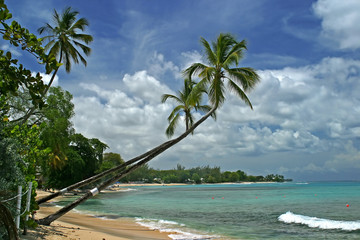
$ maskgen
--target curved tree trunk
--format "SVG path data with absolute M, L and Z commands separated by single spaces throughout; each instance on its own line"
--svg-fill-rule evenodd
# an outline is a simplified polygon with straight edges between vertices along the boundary
M 158 146 L 144 154 L 140 155 L 140 156 L 128 161 L 121 165 L 112 169 L 105 171 L 107 173 L 96 179 L 98 179 L 108 174 L 118 170 L 124 167 L 123 165 L 129 165 L 138 161 L 140 161 L 127 169 L 122 170 L 121 172 L 117 174 L 113 177 L 100 184 L 95 188 L 89 191 L 84 195 L 73 202 L 64 207 L 58 211 L 44 218 L 37 221 L 39 224 L 46 225 L 50 225 L 53 221 L 57 219 L 80 204 L 98 193 L 107 187 L 119 180 L 148 162 L 158 155 L 179 142 L 191 133 L 198 126 L 208 118 L 216 109 L 216 107 L 214 107 L 205 115 L 190 128 L 180 136 L 172 140 L 170 140 Z
M 152 149 L 147 152 L 132 159 L 120 165 L 107 170 L 91 177 L 71 185 L 57 192 L 53 193 L 38 200 L 37 201 L 38 205 L 52 199 L 64 193 L 96 181 L 109 174 L 123 169 L 127 166 L 136 162 L 144 158 L 157 151 L 157 150 L 162 148 L 171 142 L 173 140 L 170 140 Z
M 53 193 L 38 200 L 37 199 L 37 204 L 41 204 L 54 198 L 64 193 L 94 182 L 111 173 L 113 173 L 122 169 L 140 160 L 165 147 L 178 139 L 180 139 L 177 141 L 180 141 L 184 138 L 190 133 L 194 131 L 194 129 L 209 117 L 216 109 L 214 108 L 211 110 L 205 115 L 188 130 L 177 138 L 172 140 L 170 140 L 152 149 L 147 152 L 132 159 L 120 165 L 107 170 L 91 177 L 71 185 L 57 192 Z
M 3 225 L 7 233 L 7 238 L 8 236 L 9 240 L 19 240 L 18 231 L 18 230 L 13 219 L 13 217 L 11 213 L 7 207 L 2 203 L 0 201 L 0 221 L 1 225 Z

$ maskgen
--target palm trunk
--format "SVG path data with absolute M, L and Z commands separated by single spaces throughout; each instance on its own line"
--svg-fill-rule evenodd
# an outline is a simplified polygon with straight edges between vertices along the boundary
M 178 137 L 172 140 L 166 142 L 140 156 L 128 161 L 127 164 L 131 161 L 134 163 L 140 161 L 129 168 L 122 171 L 113 177 L 106 181 L 100 184 L 95 188 L 89 191 L 84 195 L 80 198 L 69 204 L 58 211 L 57 212 L 37 221 L 39 224 L 46 225 L 50 225 L 53 221 L 57 219 L 83 202 L 95 195 L 102 190 L 119 180 L 148 162 L 158 155 L 179 142 L 191 133 L 198 126 L 208 118 L 216 109 L 216 107 L 214 107 L 205 115 L 190 128 L 184 133 Z M 109 171 L 109 169 L 105 175 L 117 170 Z M 133 159 L 137 159 L 136 161 Z M 114 169 L 118 167 L 112 168 Z M 144 156 L 141 158 L 139 157 Z
M 162 148 L 174 140 L 170 140 L 152 149 L 147 152 L 132 159 L 120 165 L 110 169 L 86 179 L 69 186 L 59 191 L 44 197 L 38 200 L 37 199 L 37 204 L 40 204 L 52 199 L 66 192 L 94 182 L 111 173 L 113 173 L 124 168 L 129 165 L 134 163 L 152 154 Z

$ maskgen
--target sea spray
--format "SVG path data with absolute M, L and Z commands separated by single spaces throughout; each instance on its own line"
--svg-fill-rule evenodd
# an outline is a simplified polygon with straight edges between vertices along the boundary
M 360 229 L 360 221 L 341 221 L 325 219 L 314 217 L 305 216 L 292 213 L 292 212 L 289 211 L 284 214 L 280 215 L 277 220 L 284 222 L 285 223 L 293 223 L 306 225 L 312 228 L 329 229 L 338 229 L 348 231 L 352 231 Z

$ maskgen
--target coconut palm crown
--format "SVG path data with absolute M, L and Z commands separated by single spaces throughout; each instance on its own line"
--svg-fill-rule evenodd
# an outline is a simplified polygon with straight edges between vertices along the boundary
M 207 105 L 201 105 L 202 96 L 206 91 L 202 88 L 193 88 L 197 84 L 189 79 L 184 79 L 184 85 L 182 91 L 178 91 L 177 95 L 166 94 L 162 95 L 162 100 L 161 98 L 162 103 L 166 102 L 168 99 L 172 99 L 179 104 L 175 107 L 171 113 L 168 118 L 169 124 L 168 128 L 166 130 L 166 135 L 169 137 L 173 136 L 181 115 L 184 114 L 184 118 L 186 126 L 186 131 L 192 126 L 194 122 L 194 118 L 193 113 L 195 111 L 199 111 L 206 112 L 210 111 L 211 107 Z M 212 117 L 214 118 L 217 116 L 213 113 Z
M 64 63 L 66 71 L 70 73 L 71 67 L 71 59 L 75 63 L 79 63 L 79 59 L 86 67 L 87 63 L 86 60 L 81 54 L 78 49 L 81 49 L 86 56 L 90 55 L 91 49 L 86 45 L 93 41 L 93 37 L 91 35 L 79 33 L 79 31 L 84 31 L 89 24 L 87 19 L 83 18 L 77 19 L 79 12 L 74 10 L 70 7 L 66 7 L 60 16 L 56 10 L 54 10 L 53 19 L 55 25 L 53 26 L 48 23 L 38 29 L 38 33 L 42 34 L 44 31 L 51 34 L 42 38 L 49 41 L 48 42 L 45 47 L 45 49 L 50 50 L 49 54 L 57 57 L 59 62 Z
M 226 82 L 230 91 L 234 92 L 237 95 L 252 109 L 252 105 L 245 92 L 252 89 L 261 80 L 254 69 L 247 67 L 238 67 L 239 62 L 243 57 L 243 51 L 247 49 L 245 39 L 239 42 L 230 34 L 221 33 L 218 37 L 216 41 L 212 42 L 211 45 L 202 37 L 200 41 L 205 51 L 205 58 L 209 65 L 206 65 L 202 63 L 194 63 L 184 71 L 184 75 L 190 79 L 193 75 L 197 75 L 200 79 L 198 86 L 208 86 L 208 92 L 209 100 L 215 110 L 224 103 L 225 99 Z

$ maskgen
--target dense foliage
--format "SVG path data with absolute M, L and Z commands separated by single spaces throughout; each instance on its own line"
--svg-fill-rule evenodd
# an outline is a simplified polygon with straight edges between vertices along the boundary
M 18 59 L 14 59 L 11 53 L 0 49 L 0 200 L 4 208 L 8 209 L 10 214 L 15 216 L 16 202 L 17 187 L 22 186 L 25 193 L 29 182 L 33 183 L 32 195 L 30 207 L 30 213 L 38 209 L 35 199 L 38 182 L 48 187 L 61 187 L 93 175 L 102 167 L 103 152 L 108 146 L 97 139 L 88 139 L 81 135 L 75 133 L 70 120 L 74 114 L 71 94 L 59 88 L 51 88 L 43 82 L 40 73 L 34 73 L 22 65 Z M 42 44 L 42 39 L 38 38 L 27 29 L 22 27 L 18 22 L 11 20 L 12 16 L 3 0 L 0 0 L 0 34 L 7 44 L 14 48 L 19 48 L 34 56 L 34 61 L 44 65 L 44 72 L 48 74 L 52 73 L 54 77 L 61 64 L 56 61 L 54 54 L 47 54 Z M 7 233 L 7 227 L 0 223 L 0 238 L 8 239 L 10 233 Z M 25 197 L 23 197 L 21 211 L 25 208 Z M 27 224 L 33 225 L 30 219 Z M 22 224 L 25 216 L 27 212 L 22 217 Z M 11 219 L 5 223 L 12 223 Z
M 122 180 L 125 182 L 134 182 L 157 183 L 194 183 L 198 184 L 203 183 L 213 183 L 236 182 L 279 182 L 290 181 L 284 178 L 284 176 L 276 174 L 270 174 L 265 176 L 257 176 L 247 175 L 244 171 L 238 170 L 233 172 L 229 171 L 221 172 L 220 167 L 213 167 L 207 166 L 188 169 L 178 164 L 176 169 L 168 170 L 156 170 L 151 168 L 147 165 L 145 165 L 136 171 L 131 174 Z

